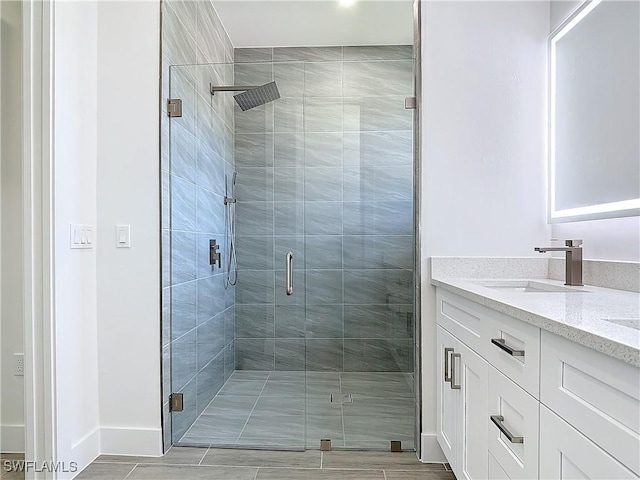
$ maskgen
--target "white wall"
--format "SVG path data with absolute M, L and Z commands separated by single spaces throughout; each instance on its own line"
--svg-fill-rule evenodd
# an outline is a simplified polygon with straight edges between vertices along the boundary
M 640 262 L 640 216 L 586 221 L 558 224 L 553 224 L 552 229 L 552 237 L 559 239 L 583 239 L 584 259 L 612 260 Z
M 423 414 L 423 439 L 428 450 L 435 434 L 435 308 L 434 289 L 428 283 L 429 272 L 426 258 L 432 256 L 534 256 L 533 247 L 548 241 L 549 231 L 546 221 L 545 161 L 546 157 L 546 42 L 549 31 L 549 4 L 545 2 L 503 2 L 482 1 L 478 2 L 423 2 L 422 41 L 423 45 L 422 166 L 422 255 L 424 260 L 422 288 Z
M 561 239 L 583 239 L 584 257 L 588 259 L 603 259 L 607 260 L 640 261 L 640 216 L 623 218 L 595 220 L 556 224 L 551 227 L 551 237 Z M 554 30 L 584 2 L 580 0 L 553 0 L 550 6 L 550 31 Z
M 54 23 L 55 33 L 54 155 L 55 251 L 55 293 L 57 430 L 57 460 L 76 461 L 81 470 L 100 453 L 116 453 L 136 455 L 161 455 L 160 399 L 159 148 L 159 2 L 56 2 Z M 73 250 L 69 248 L 69 226 L 72 222 L 96 226 L 95 250 Z M 132 249 L 115 249 L 115 224 L 131 224 Z
M 96 457 L 99 451 L 98 361 L 96 294 L 96 250 L 73 250 L 69 249 L 70 223 L 97 225 L 96 198 L 97 136 L 97 2 L 82 2 L 55 2 L 54 23 L 55 90 L 54 95 L 54 144 L 55 295 L 57 456 L 60 461 L 76 461 L 81 468 Z
M 98 185 L 98 332 L 101 444 L 102 453 L 146 455 L 160 455 L 162 451 L 160 373 L 160 309 L 159 124 L 159 106 L 160 10 L 158 2 L 140 1 L 100 2 L 98 9 Z M 116 224 L 131 225 L 131 249 L 116 249 Z
M 13 375 L 13 354 L 24 352 L 23 330 L 22 239 L 21 233 L 22 217 L 22 168 L 21 127 L 22 123 L 21 82 L 22 15 L 20 2 L 0 2 L 0 60 L 1 89 L 0 106 L 1 123 L 0 132 L 2 138 L 0 154 L 0 265 L 1 269 L 0 292 L 0 452 L 24 452 L 24 378 Z
M 550 31 L 554 30 L 562 24 L 566 18 L 570 16 L 583 2 L 583 0 L 552 0 L 550 3 Z

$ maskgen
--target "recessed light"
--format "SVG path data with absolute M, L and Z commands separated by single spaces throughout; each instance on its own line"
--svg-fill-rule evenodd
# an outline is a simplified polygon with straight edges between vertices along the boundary
M 339 5 L 343 7 L 349 7 L 353 6 L 356 2 L 358 0 L 338 0 Z

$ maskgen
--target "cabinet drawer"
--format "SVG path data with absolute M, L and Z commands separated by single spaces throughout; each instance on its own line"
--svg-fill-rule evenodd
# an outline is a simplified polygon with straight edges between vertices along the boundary
M 614 458 L 560 418 L 542 404 L 540 410 L 540 478 L 547 480 L 561 480 L 588 479 L 616 480 L 637 479 L 637 476 Z
M 438 289 L 436 294 L 437 308 L 437 323 L 441 325 L 464 343 L 482 356 L 484 356 L 486 351 L 486 346 L 484 340 L 488 326 L 486 315 L 482 310 L 481 306 L 475 303 L 451 293 Z
M 536 398 L 539 398 L 540 338 L 540 328 L 495 312 L 487 323 L 486 336 L 485 340 L 488 348 L 486 359 L 497 369 Z
M 489 451 L 510 479 L 529 479 L 538 478 L 538 450 L 539 402 L 533 397 L 493 367 L 489 367 L 488 411 L 489 415 L 488 443 Z
M 613 457 L 640 476 L 640 377 L 638 368 L 547 332 L 542 332 L 541 341 L 542 360 L 541 365 L 541 402 L 548 407 Z
M 539 399 L 540 337 L 540 329 L 534 326 L 513 318 L 449 292 L 437 289 L 437 322 L 493 365 L 500 371 L 535 397 Z

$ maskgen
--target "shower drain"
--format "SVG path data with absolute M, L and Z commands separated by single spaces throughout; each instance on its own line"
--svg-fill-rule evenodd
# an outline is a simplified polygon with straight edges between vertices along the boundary
M 332 393 L 331 395 L 330 393 L 330 402 L 333 403 L 340 404 L 353 403 L 353 401 L 352 394 L 336 394 Z

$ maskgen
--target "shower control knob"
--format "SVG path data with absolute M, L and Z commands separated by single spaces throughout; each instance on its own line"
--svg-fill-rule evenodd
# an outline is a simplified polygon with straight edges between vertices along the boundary
M 219 268 L 221 268 L 221 255 L 219 251 L 219 246 L 216 241 L 215 239 L 211 239 L 209 244 L 210 248 L 210 265 L 215 267 L 217 262 L 218 269 Z

